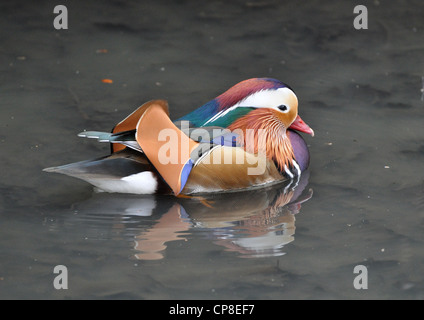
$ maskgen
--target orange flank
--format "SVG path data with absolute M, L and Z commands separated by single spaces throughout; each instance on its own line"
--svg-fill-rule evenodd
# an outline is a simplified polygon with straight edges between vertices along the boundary
M 101 81 L 104 83 L 112 84 L 113 82 L 113 80 L 111 79 L 102 79 Z

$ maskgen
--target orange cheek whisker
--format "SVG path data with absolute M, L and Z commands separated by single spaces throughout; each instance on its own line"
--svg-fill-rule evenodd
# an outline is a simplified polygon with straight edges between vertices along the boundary
M 294 158 L 293 150 L 290 141 L 285 133 L 286 127 L 276 115 L 270 109 L 256 109 L 245 116 L 237 120 L 227 128 L 232 131 L 236 129 L 241 129 L 244 135 L 239 141 L 244 147 L 246 151 L 251 153 L 266 152 L 267 158 L 274 161 L 280 171 L 284 171 L 286 166 L 290 167 Z M 251 136 L 246 136 L 249 129 L 254 131 L 253 140 Z M 262 150 L 264 146 L 266 150 Z

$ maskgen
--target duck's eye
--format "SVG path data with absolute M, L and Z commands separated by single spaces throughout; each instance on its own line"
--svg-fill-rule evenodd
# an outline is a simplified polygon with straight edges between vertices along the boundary
M 278 109 L 283 112 L 286 112 L 288 109 L 289 108 L 285 105 L 282 105 L 278 106 Z

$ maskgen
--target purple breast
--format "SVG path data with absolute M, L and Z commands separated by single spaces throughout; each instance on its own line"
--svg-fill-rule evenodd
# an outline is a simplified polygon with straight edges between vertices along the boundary
M 289 129 L 287 132 L 289 138 L 291 142 L 293 148 L 294 154 L 296 160 L 299 165 L 302 172 L 308 168 L 310 159 L 309 152 L 306 142 L 304 140 L 301 135 L 294 131 Z

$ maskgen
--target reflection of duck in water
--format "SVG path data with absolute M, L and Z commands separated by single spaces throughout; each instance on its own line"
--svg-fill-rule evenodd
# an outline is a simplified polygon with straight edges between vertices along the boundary
M 207 198 L 213 205 L 207 206 L 198 201 L 179 199 L 168 212 L 163 215 L 154 226 L 136 237 L 135 250 L 139 251 L 135 256 L 139 259 L 146 260 L 159 259 L 163 258 L 163 251 L 166 247 L 166 242 L 178 240 L 185 240 L 184 235 L 192 228 L 202 231 L 217 244 L 225 247 L 230 251 L 236 251 L 246 257 L 271 256 L 284 255 L 280 248 L 294 240 L 295 222 L 295 216 L 300 210 L 301 204 L 312 197 L 312 190 L 304 191 L 308 182 L 307 171 L 296 185 L 287 183 L 253 191 L 228 194 L 222 194 Z
M 162 100 L 151 101 L 143 105 L 115 127 L 113 133 L 91 132 L 84 132 L 79 135 L 111 143 L 113 153 L 109 156 L 91 161 L 84 161 L 59 167 L 44 169 L 48 171 L 61 173 L 82 179 L 105 191 L 112 192 L 144 194 L 169 193 L 180 194 L 206 193 L 249 189 L 253 187 L 261 187 L 297 177 L 308 168 L 309 160 L 309 152 L 304 140 L 295 130 L 314 135 L 312 130 L 298 116 L 298 101 L 294 92 L 286 85 L 278 80 L 266 78 L 255 78 L 240 82 L 213 100 L 174 122 L 169 119 L 168 107 L 166 102 Z
M 283 254 L 282 247 L 293 240 L 295 228 L 295 214 L 300 212 L 301 204 L 311 198 L 313 192 L 307 189 L 309 172 L 305 172 L 300 178 L 265 188 L 242 192 L 211 194 L 204 198 L 180 198 L 164 196 L 139 196 L 120 194 L 94 193 L 91 198 L 74 205 L 71 210 L 76 213 L 68 218 L 67 223 L 72 229 L 84 230 L 84 235 L 94 239 L 100 235 L 102 239 L 121 237 L 134 242 L 134 256 L 141 260 L 155 260 L 163 258 L 168 242 L 182 240 L 188 240 L 194 236 L 206 238 L 230 251 L 239 252 L 243 257 L 252 256 L 274 256 Z M 189 239 L 186 235 L 192 235 Z

